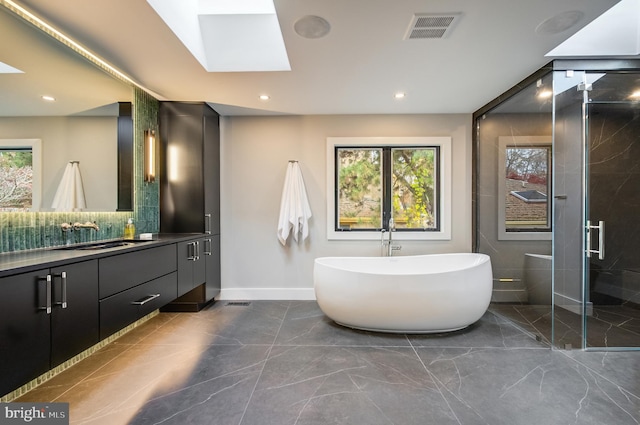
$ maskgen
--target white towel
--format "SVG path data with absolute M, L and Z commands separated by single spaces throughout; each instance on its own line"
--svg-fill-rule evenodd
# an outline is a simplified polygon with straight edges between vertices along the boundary
M 68 163 L 66 167 L 52 203 L 52 208 L 58 211 L 77 211 L 86 208 L 86 204 L 82 180 L 80 173 L 79 164 L 76 160 Z
M 288 165 L 281 200 L 277 234 L 278 238 L 282 245 L 285 245 L 290 232 L 297 243 L 298 239 L 298 234 L 302 233 L 302 242 L 309 236 L 309 226 L 308 222 L 312 214 L 308 200 L 302 175 L 298 162 L 290 161 Z

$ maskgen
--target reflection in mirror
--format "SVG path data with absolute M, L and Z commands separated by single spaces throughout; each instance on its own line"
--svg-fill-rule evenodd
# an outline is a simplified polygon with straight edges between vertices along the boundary
M 498 222 L 499 240 L 550 239 L 551 223 L 550 203 L 549 201 L 551 185 L 550 171 L 551 159 L 551 138 L 530 136 L 501 136 L 499 140 L 499 175 L 498 193 L 499 207 Z
M 506 150 L 506 172 L 505 176 L 508 194 L 505 209 L 505 226 L 507 232 L 528 231 L 550 231 L 550 226 L 547 197 L 549 190 L 549 181 L 548 174 L 549 168 L 550 146 L 544 147 L 525 147 L 509 146 Z
M 81 167 L 87 207 L 84 211 L 116 211 L 118 207 L 118 119 L 121 102 L 131 102 L 133 93 L 131 85 L 116 79 L 52 37 L 16 16 L 4 7 L 0 7 L 0 24 L 5 34 L 12 34 L 0 40 L 0 62 L 9 66 L 0 66 L 0 90 L 3 94 L 0 100 L 0 140 L 41 140 L 41 164 L 33 163 L 34 175 L 41 175 L 41 193 L 34 184 L 31 208 L 24 201 L 19 208 L 30 211 L 53 211 L 52 202 L 67 164 L 72 161 L 79 161 Z M 45 95 L 55 100 L 44 100 Z
M 31 211 L 38 208 L 40 204 L 41 190 L 41 141 L 37 139 L 15 140 L 0 140 L 0 211 L 6 212 L 19 211 Z

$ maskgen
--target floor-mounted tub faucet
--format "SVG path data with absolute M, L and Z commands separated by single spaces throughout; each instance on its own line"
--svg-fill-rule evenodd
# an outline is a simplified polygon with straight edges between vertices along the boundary
M 393 218 L 390 218 L 389 223 L 389 235 L 386 241 L 384 237 L 385 235 L 386 229 L 381 229 L 381 244 L 382 256 L 392 256 L 393 251 L 402 249 L 400 245 L 393 245 L 393 233 L 395 230 L 395 224 Z
M 389 220 L 389 228 L 388 247 L 387 256 L 392 256 L 392 250 L 393 252 L 392 243 L 392 237 L 393 233 L 395 230 L 395 223 L 393 218 L 391 217 Z

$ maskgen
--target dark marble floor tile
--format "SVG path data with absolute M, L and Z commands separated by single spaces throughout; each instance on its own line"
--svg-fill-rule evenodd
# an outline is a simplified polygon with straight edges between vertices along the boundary
M 181 359 L 159 359 L 155 362 L 141 360 L 130 363 L 137 371 L 122 370 L 118 375 L 106 375 L 81 383 L 76 391 L 93 391 L 93 394 L 79 394 L 80 399 L 69 398 L 73 420 L 89 423 L 114 424 L 123 416 L 129 416 L 126 424 L 214 424 L 238 423 L 266 360 L 269 348 L 261 345 L 246 346 L 232 345 L 208 345 L 200 352 L 195 351 Z
M 25 394 L 16 401 L 23 402 L 51 402 L 64 401 L 66 394 L 76 386 L 79 382 L 88 379 L 101 369 L 107 366 L 133 346 L 125 345 L 118 346 L 113 343 L 104 347 L 92 355 L 75 364 L 69 368 Z
M 542 340 L 557 347 L 562 348 L 569 345 L 573 348 L 582 348 L 582 332 L 583 320 L 581 316 L 558 306 L 551 313 L 551 306 L 510 305 L 495 303 L 490 306 L 490 311 L 512 321 L 524 330 L 540 336 Z M 587 335 L 586 346 L 591 347 L 640 347 L 640 310 L 624 305 L 603 306 L 599 305 L 593 307 L 593 315 L 587 317 Z M 552 321 L 555 321 L 555 341 L 551 341 Z
M 472 349 L 450 348 L 444 349 L 418 348 L 417 352 L 450 404 L 461 424 L 508 424 L 519 425 L 576 423 L 581 424 L 637 424 L 640 419 L 640 401 L 628 392 L 595 374 L 589 369 L 573 362 L 558 351 L 526 349 Z
M 640 352 L 635 351 L 615 351 L 597 352 L 577 350 L 562 351 L 564 355 L 589 368 L 596 373 L 632 394 L 637 398 L 640 397 Z
M 512 323 L 533 336 L 538 338 L 548 344 L 550 344 L 551 332 L 551 310 L 549 306 L 527 305 L 519 305 L 494 303 L 490 306 L 489 311 L 497 315 L 507 319 Z
M 594 310 L 593 317 L 612 324 L 616 326 L 622 325 L 626 322 L 640 319 L 640 310 L 627 307 L 623 305 L 608 306 L 597 306 Z
M 636 347 L 640 346 L 640 334 L 637 333 L 594 317 L 588 317 L 586 325 L 587 347 Z
M 518 317 L 516 325 L 500 313 L 487 313 L 479 322 L 462 331 L 432 335 L 400 335 L 363 332 L 342 327 L 326 319 L 314 301 L 254 301 L 247 307 L 228 306 L 222 301 L 198 313 L 164 313 L 129 333 L 124 340 L 113 343 L 16 401 L 69 401 L 72 425 L 166 424 L 261 425 L 390 424 L 521 425 L 536 424 L 640 424 L 640 352 L 588 352 L 577 350 L 552 350 L 523 330 L 525 324 L 534 329 L 550 317 L 540 310 L 524 308 L 512 314 Z M 571 332 L 578 315 L 557 312 L 557 330 Z
M 420 334 L 408 335 L 411 344 L 417 347 L 521 347 L 545 348 L 544 344 L 537 341 L 530 335 L 526 334 L 506 320 L 497 316 L 488 311 L 479 321 L 462 330 L 448 333 L 432 334 L 418 335 Z
M 254 393 L 242 423 L 244 425 L 273 424 L 407 424 L 457 424 L 456 420 L 438 389 L 411 348 L 332 347 L 299 346 L 295 347 L 275 346 Z
M 552 342 L 553 345 L 560 348 L 570 347 L 573 349 L 581 349 L 583 341 L 582 334 L 582 320 L 581 316 L 560 307 L 556 307 L 553 312 L 554 330 L 554 339 Z
M 152 337 L 155 332 L 178 318 L 183 318 L 175 313 L 161 313 L 163 314 L 158 314 L 137 327 L 134 331 L 127 333 L 115 340 L 113 343 L 117 345 L 127 344 L 131 345 L 143 342 L 145 340 Z
M 293 301 L 285 318 L 275 343 L 277 345 L 356 346 L 410 346 L 406 336 L 402 334 L 382 333 L 370 332 L 357 330 L 339 325 L 323 314 L 315 301 Z
M 211 344 L 272 344 L 279 330 L 289 305 L 289 301 L 270 301 L 252 302 L 247 306 L 230 305 L 225 301 L 220 301 L 197 313 L 179 313 L 177 317 L 156 331 L 154 337 L 145 339 L 142 343 L 150 342 L 157 345 L 157 339 L 161 338 L 163 344 L 185 344 L 194 339 Z

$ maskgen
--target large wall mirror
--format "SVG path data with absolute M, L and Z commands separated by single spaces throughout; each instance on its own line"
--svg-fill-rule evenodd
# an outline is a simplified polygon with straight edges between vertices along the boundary
M 84 57 L 21 18 L 5 7 L 0 5 L 0 26 L 5 34 L 11 35 L 0 40 L 0 147 L 0 176 L 4 176 L 4 187 L 0 188 L 0 198 L 16 197 L 15 191 L 21 191 L 22 201 L 9 201 L 0 206 L 0 211 L 55 211 L 53 200 L 68 163 L 78 162 L 87 205 L 81 211 L 116 211 L 131 210 L 132 143 L 131 104 L 133 97 L 133 87 L 102 70 Z M 30 190 L 31 206 L 24 200 Z M 31 182 L 19 181 L 31 178 Z

